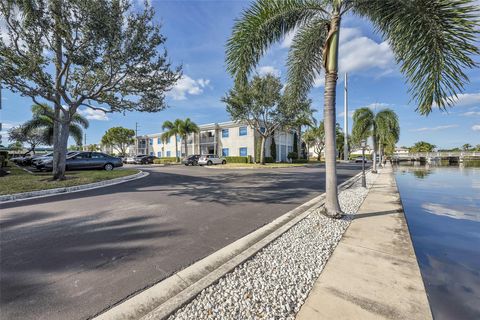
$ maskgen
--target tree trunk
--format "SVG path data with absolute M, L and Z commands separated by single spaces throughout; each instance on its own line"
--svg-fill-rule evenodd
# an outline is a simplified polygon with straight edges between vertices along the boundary
M 373 167 L 371 172 L 373 173 L 377 173 L 377 162 L 376 158 L 377 154 L 377 144 L 376 140 L 375 133 L 372 135 L 373 151 Z
M 67 111 L 62 114 L 61 119 L 63 121 L 58 121 L 58 127 L 59 131 L 55 139 L 56 145 L 54 145 L 53 171 L 53 180 L 65 180 L 66 158 L 68 144 L 70 117 L 64 114 L 69 112 Z
M 179 160 L 178 151 L 178 141 L 176 133 L 174 137 L 175 139 L 175 152 L 176 152 L 175 156 L 176 158 L 176 162 L 177 162 L 181 161 Z
M 332 18 L 330 25 L 329 39 L 327 45 L 325 67 L 326 71 L 325 76 L 324 101 L 324 115 L 325 137 L 325 156 L 326 178 L 326 194 L 324 210 L 327 215 L 331 217 L 338 218 L 343 215 L 338 200 L 337 180 L 336 169 L 336 88 L 338 73 L 338 48 L 340 21 L 340 17 L 336 15 Z
M 187 141 L 187 135 L 185 135 L 184 138 L 185 155 L 185 157 L 188 157 L 188 153 L 187 150 L 188 146 Z
M 260 154 L 260 161 L 262 165 L 265 165 L 265 144 L 266 140 L 265 136 L 261 135 L 261 139 Z
M 382 143 L 379 143 L 379 167 L 382 168 L 383 166 L 382 161 L 383 163 L 383 147 Z
M 297 128 L 297 149 L 296 151 L 299 159 L 303 158 L 303 155 L 301 151 L 302 150 L 301 141 L 302 141 L 301 136 L 302 133 L 301 126 L 300 124 Z

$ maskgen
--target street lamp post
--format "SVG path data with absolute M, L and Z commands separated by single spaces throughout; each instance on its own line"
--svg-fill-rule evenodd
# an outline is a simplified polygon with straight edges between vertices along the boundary
M 362 187 L 366 188 L 366 184 L 365 167 L 365 155 L 366 141 L 365 139 L 361 141 L 362 155 Z

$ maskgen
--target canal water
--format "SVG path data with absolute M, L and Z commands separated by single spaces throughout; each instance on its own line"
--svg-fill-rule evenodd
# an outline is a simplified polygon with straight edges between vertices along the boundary
M 480 319 L 480 166 L 470 166 L 466 163 L 455 166 L 432 166 L 426 165 L 407 166 L 401 165 L 396 168 L 396 179 L 409 228 L 434 319 Z

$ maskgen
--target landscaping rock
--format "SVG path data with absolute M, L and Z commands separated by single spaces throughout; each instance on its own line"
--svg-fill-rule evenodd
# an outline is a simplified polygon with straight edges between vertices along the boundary
M 235 319 L 294 319 L 296 314 L 300 309 L 334 249 L 349 225 L 353 216 L 358 210 L 368 192 L 368 188 L 362 188 L 360 179 L 350 188 L 341 192 L 339 196 L 340 205 L 346 215 L 341 219 L 331 219 L 319 213 L 321 209 L 317 209 L 270 244 L 250 259 L 233 270 L 222 278 L 215 284 L 202 291 L 195 299 L 172 315 L 168 320 L 181 319 L 220 319 L 224 320 Z M 377 175 L 367 174 L 367 184 L 369 188 Z

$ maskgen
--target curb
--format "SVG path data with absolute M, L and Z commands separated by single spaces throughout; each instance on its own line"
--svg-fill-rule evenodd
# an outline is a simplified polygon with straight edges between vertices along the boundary
M 324 204 L 325 192 L 281 216 L 270 223 L 243 237 L 156 284 L 94 317 L 93 320 L 131 320 L 135 319 L 148 320 L 158 320 L 165 319 L 177 310 L 192 300 L 204 289 L 215 283 L 226 274 L 251 257 L 313 212 Z M 339 190 L 347 189 L 360 178 L 361 172 L 338 186 Z
M 22 201 L 27 200 L 52 196 L 60 194 L 65 194 L 88 190 L 100 188 L 118 184 L 139 179 L 145 177 L 150 173 L 139 170 L 141 171 L 136 174 L 92 183 L 75 186 L 41 190 L 0 196 L 0 204 Z

